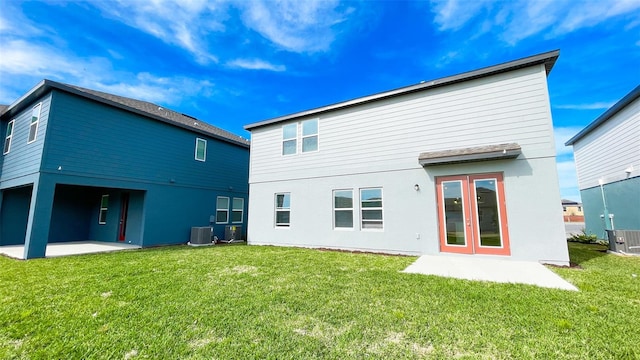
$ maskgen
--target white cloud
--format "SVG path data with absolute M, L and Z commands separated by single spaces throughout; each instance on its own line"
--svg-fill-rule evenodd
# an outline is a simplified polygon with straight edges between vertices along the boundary
M 572 0 L 540 0 L 534 1 L 520 0 L 496 2 L 489 0 L 468 1 L 456 0 L 431 0 L 431 10 L 435 15 L 434 21 L 441 31 L 455 31 L 467 27 L 475 27 L 475 33 L 495 32 L 504 41 L 511 44 L 515 44 L 521 40 L 536 34 L 543 33 L 547 36 L 557 36 L 566 34 L 582 28 L 592 27 L 615 17 L 625 15 L 632 15 L 640 9 L 640 1 L 630 0 L 594 1 L 584 0 L 580 1 Z
M 27 42 L 23 40 L 10 40 L 3 47 L 0 62 L 0 76 L 6 84 L 10 83 L 33 86 L 44 78 L 147 101 L 171 105 L 180 103 L 183 98 L 196 95 L 205 96 L 213 91 L 213 84 L 205 80 L 196 80 L 180 76 L 164 77 L 156 77 L 147 73 L 136 74 L 114 71 L 112 64 L 105 58 L 96 57 L 82 58 L 67 54 L 56 48 Z M 28 89 L 23 88 L 17 89 L 3 88 L 0 97 L 0 103 L 8 104 L 14 101 Z M 10 81 L 13 79 L 22 79 L 19 81 Z
M 266 70 L 280 72 L 285 71 L 286 67 L 283 65 L 277 65 L 258 59 L 234 59 L 236 60 L 229 61 L 226 65 L 232 68 L 237 68 L 253 70 Z
M 353 8 L 340 9 L 339 2 L 332 0 L 311 0 L 307 1 L 289 0 L 267 1 L 266 0 L 237 2 L 243 10 L 242 18 L 245 25 L 261 34 L 265 38 L 286 50 L 294 52 L 316 52 L 327 51 L 335 39 L 335 26 L 345 21 L 348 15 L 354 12 Z
M 575 164 L 573 160 L 567 161 L 561 161 L 557 162 L 557 169 L 558 173 L 561 197 L 567 199 L 575 200 L 580 201 L 580 194 L 578 188 L 576 171 Z
M 558 157 L 565 155 L 573 154 L 573 148 L 570 146 L 565 146 L 564 143 L 574 136 L 580 131 L 582 130 L 582 127 L 554 127 L 554 134 L 556 153 Z
M 96 6 L 106 15 L 115 18 L 124 23 L 154 36 L 169 44 L 178 46 L 190 52 L 198 63 L 205 64 L 218 61 L 218 57 L 209 52 L 206 37 L 212 33 L 223 31 L 225 28 L 221 21 L 227 16 L 223 6 L 224 2 L 206 1 L 184 1 L 180 2 L 160 0 L 146 1 L 121 1 L 105 1 L 91 2 Z
M 552 107 L 560 109 L 585 110 L 607 109 L 613 106 L 616 102 L 594 102 L 596 103 L 577 104 L 573 104 L 555 105 Z

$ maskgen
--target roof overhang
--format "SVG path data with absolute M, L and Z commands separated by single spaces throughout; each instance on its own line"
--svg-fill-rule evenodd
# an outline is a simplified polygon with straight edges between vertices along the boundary
M 569 146 L 573 145 L 578 141 L 595 129 L 608 120 L 632 102 L 639 98 L 640 98 L 640 85 L 639 85 L 595 120 L 565 143 L 565 146 Z
M 379 100 L 403 95 L 476 79 L 520 69 L 538 65 L 544 65 L 547 76 L 549 74 L 559 56 L 559 50 L 555 50 L 547 52 L 475 70 L 429 81 L 423 81 L 417 84 L 375 94 L 312 109 L 278 117 L 246 125 L 244 128 L 250 131 L 257 128 L 289 120 L 296 119 L 308 116 L 313 116 L 331 111 L 355 106 Z
M 421 166 L 430 166 L 472 162 L 507 159 L 516 159 L 521 153 L 521 148 L 519 144 L 515 143 L 508 143 L 506 144 L 491 145 L 476 147 L 472 147 L 430 152 L 425 152 L 420 154 L 418 160 Z

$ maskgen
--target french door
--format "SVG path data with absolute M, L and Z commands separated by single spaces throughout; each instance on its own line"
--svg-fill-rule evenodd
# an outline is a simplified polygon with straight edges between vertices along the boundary
M 503 177 L 501 173 L 491 173 L 487 174 L 478 174 L 441 177 L 436 177 L 440 247 L 441 251 L 468 254 L 510 255 L 509 241 L 503 182 Z

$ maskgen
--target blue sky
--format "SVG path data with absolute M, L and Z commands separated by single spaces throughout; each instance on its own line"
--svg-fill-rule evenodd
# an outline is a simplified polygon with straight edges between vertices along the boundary
M 555 129 L 561 190 L 563 198 L 579 199 L 571 149 L 562 144 L 640 83 L 640 1 L 575 0 L 495 1 L 473 0 L 393 1 L 184 1 L 136 0 L 23 2 L 0 0 L 0 104 L 10 104 L 44 78 L 149 101 L 190 115 L 248 138 L 243 125 L 273 117 L 455 74 L 556 49 L 561 49 L 560 57 L 548 79 Z

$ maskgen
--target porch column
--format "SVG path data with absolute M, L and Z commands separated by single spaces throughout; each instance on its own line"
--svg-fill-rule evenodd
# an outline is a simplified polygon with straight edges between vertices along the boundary
M 45 257 L 47 243 L 49 236 L 50 221 L 52 213 L 55 188 L 55 182 L 46 180 L 45 176 L 41 175 L 34 181 L 29 212 L 25 240 L 24 255 L 24 259 L 39 258 Z

